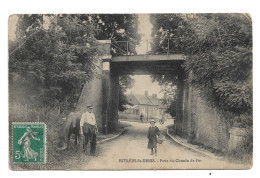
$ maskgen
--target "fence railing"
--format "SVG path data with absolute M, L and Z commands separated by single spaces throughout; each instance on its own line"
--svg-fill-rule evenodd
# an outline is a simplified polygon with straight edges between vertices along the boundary
M 178 52 L 178 50 L 176 48 L 176 38 L 152 38 L 154 39 L 150 39 L 142 40 L 140 41 L 139 45 L 135 45 L 133 42 L 129 41 L 112 41 L 111 46 L 111 50 L 118 55 L 136 55 L 132 52 L 136 50 L 137 54 L 165 54 L 169 55 L 169 54 Z

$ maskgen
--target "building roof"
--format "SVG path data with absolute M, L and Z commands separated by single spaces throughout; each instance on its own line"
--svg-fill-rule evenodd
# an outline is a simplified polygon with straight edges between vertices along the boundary
M 133 94 L 128 94 L 130 95 L 126 95 L 126 96 L 128 103 L 129 103 L 133 105 L 139 105 L 140 104 L 138 100 L 137 100 Z
M 144 95 L 138 95 L 130 94 L 126 96 L 129 103 L 133 104 L 134 105 L 153 105 L 153 104 L 149 99 L 149 98 Z
M 147 96 L 147 97 L 151 102 L 153 105 L 161 105 L 162 104 L 160 100 L 161 99 L 156 98 L 152 96 Z
M 144 95 L 134 95 L 134 97 L 138 100 L 139 104 L 144 105 L 154 105 L 149 99 L 149 98 Z
M 160 106 L 160 108 L 164 108 L 162 102 L 160 101 L 162 100 L 156 97 L 143 95 L 141 95 L 130 94 L 126 96 L 129 103 L 130 103 L 134 105 L 147 105 L 156 106 Z

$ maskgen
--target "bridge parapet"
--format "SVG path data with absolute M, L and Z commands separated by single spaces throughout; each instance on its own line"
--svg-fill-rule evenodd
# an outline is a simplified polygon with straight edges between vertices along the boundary
M 140 55 L 122 56 L 116 56 L 112 58 L 111 62 L 130 62 L 147 61 L 170 61 L 174 60 L 177 61 L 181 61 L 186 60 L 186 57 L 182 54 L 174 54 L 162 55 L 164 54 L 154 55 L 147 54 L 145 55 Z
M 128 41 L 112 41 L 111 44 L 111 49 L 116 55 L 117 56 L 126 56 L 135 55 L 137 54 L 133 52 L 134 50 L 132 49 L 137 49 L 137 53 L 140 54 L 149 54 L 156 55 L 161 54 L 168 55 L 173 54 L 180 53 L 177 48 L 178 38 L 153 38 L 149 39 L 141 40 L 137 46 L 136 47 L 136 42 Z

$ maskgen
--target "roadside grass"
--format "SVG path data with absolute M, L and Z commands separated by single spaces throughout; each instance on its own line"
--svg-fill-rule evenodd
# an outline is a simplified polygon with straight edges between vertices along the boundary
M 69 150 L 59 150 L 58 147 L 60 147 L 59 142 L 61 140 L 63 120 L 61 118 L 66 117 L 59 114 L 57 108 L 29 108 L 28 106 L 17 103 L 13 104 L 9 102 L 9 153 L 9 165 L 10 169 L 17 170 L 54 170 L 79 169 L 83 163 L 85 164 L 93 158 L 83 153 L 82 148 L 82 144 L 75 146 L 74 139 L 72 138 Z M 46 157 L 47 156 L 45 164 L 31 164 L 25 163 L 13 164 L 12 161 L 12 122 L 45 122 L 47 129 L 47 141 L 46 145 L 47 151 Z M 126 125 L 124 124 L 120 124 L 118 129 L 116 132 L 105 135 L 99 133 L 97 136 L 97 141 L 107 138 L 113 137 L 117 134 L 122 132 L 122 131 Z M 97 153 L 100 151 L 97 145 Z
M 61 116 L 59 114 L 56 108 L 33 108 L 17 103 L 9 103 L 9 143 L 10 153 L 11 153 L 12 139 L 11 140 L 12 130 L 12 122 L 42 122 L 46 124 L 47 130 L 47 137 L 46 135 L 47 141 L 46 146 L 47 150 L 46 159 L 46 164 L 32 164 L 20 163 L 19 165 L 15 164 L 11 164 L 11 154 L 10 155 L 9 153 L 10 161 L 10 168 L 17 169 L 50 169 L 54 167 L 57 163 L 62 164 L 58 162 L 60 159 L 57 153 L 57 143 L 60 137 L 62 129 L 60 129 L 62 124 Z
M 228 159 L 234 162 L 236 162 L 251 165 L 252 167 L 253 161 L 253 133 L 251 127 L 250 129 L 249 127 L 248 132 L 245 138 L 245 143 L 241 144 L 238 144 L 235 150 L 233 150 L 227 153 L 226 156 Z

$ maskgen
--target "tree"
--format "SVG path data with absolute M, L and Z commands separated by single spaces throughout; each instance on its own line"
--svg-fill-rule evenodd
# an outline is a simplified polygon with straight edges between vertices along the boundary
M 128 43 L 128 47 L 129 53 L 137 54 L 136 53 L 135 47 L 139 44 L 141 37 L 141 36 L 138 32 L 138 16 L 135 14 L 81 14 L 80 17 L 82 20 L 86 20 L 91 22 L 96 25 L 95 26 L 97 30 L 95 36 L 98 40 L 108 40 L 108 39 L 112 41 L 111 52 L 112 56 L 122 55 L 126 55 L 127 48 L 127 44 L 126 41 L 130 42 Z
M 123 111 L 127 108 L 124 107 L 124 105 L 129 104 L 125 95 L 126 94 L 124 94 L 127 89 L 133 87 L 134 83 L 134 79 L 130 76 L 128 75 L 124 75 L 119 77 L 119 102 L 118 109 L 119 111 Z
M 16 35 L 18 36 L 15 41 L 10 43 L 9 72 L 10 86 L 10 98 L 15 99 L 20 98 L 21 102 L 32 105 L 36 104 L 50 106 L 58 102 L 65 106 L 73 107 L 77 101 L 84 83 L 92 78 L 96 75 L 95 64 L 98 55 L 103 52 L 98 50 L 98 44 L 97 40 L 110 39 L 113 41 L 128 40 L 133 44 L 130 48 L 131 53 L 135 53 L 135 45 L 139 43 L 140 37 L 137 31 L 137 15 L 123 14 L 99 14 L 55 15 L 43 15 L 20 15 L 18 22 Z M 121 80 L 120 91 L 125 91 L 126 82 Z M 113 55 L 119 55 L 118 48 L 111 51 Z M 131 81 L 129 77 L 121 77 L 122 80 L 127 80 Z
M 248 114 L 252 114 L 252 27 L 251 20 L 247 14 L 187 14 L 165 15 L 156 14 L 151 17 L 151 21 L 154 25 L 153 34 L 162 38 L 169 37 L 174 37 L 173 46 L 177 51 L 180 51 L 186 55 L 188 60 L 184 64 L 185 71 L 189 76 L 189 81 L 195 88 L 199 89 L 200 92 L 212 106 L 222 110 L 234 113 L 235 115 Z M 160 22 L 162 17 L 165 22 Z M 163 50 L 159 48 L 154 50 Z
M 152 81 L 157 81 L 158 83 L 162 88 L 161 92 L 165 95 L 164 96 L 162 100 L 163 104 L 167 106 L 167 112 L 170 113 L 171 116 L 174 117 L 176 116 L 176 96 L 177 84 L 178 76 L 175 74 L 168 74 L 164 75 L 154 74 L 155 75 L 151 75 Z
M 28 105 L 38 106 L 51 106 L 58 102 L 64 106 L 73 107 L 78 98 L 84 83 L 94 77 L 95 73 L 95 63 L 100 52 L 98 49 L 98 43 L 95 37 L 95 27 L 89 22 L 85 21 L 81 21 L 78 15 L 52 15 L 48 16 L 48 28 L 43 28 L 43 15 L 20 15 L 17 27 L 17 39 L 12 43 L 10 43 L 9 64 L 10 97 L 13 99 L 18 99 Z
M 106 40 L 110 39 L 112 42 L 111 48 L 111 52 L 112 56 L 125 55 L 128 47 L 128 53 L 136 54 L 135 46 L 140 43 L 141 36 L 138 32 L 138 16 L 135 14 L 92 14 L 88 15 L 81 15 L 80 18 L 87 20 L 95 24 L 97 29 L 95 37 L 99 40 Z M 119 102 L 118 109 L 121 111 L 125 109 L 123 105 L 127 104 L 126 97 L 124 93 L 127 88 L 131 88 L 134 82 L 130 76 L 119 76 Z M 128 41 L 128 46 L 126 42 L 126 41 Z
M 169 51 L 176 52 L 182 51 L 182 50 L 179 45 L 179 43 L 176 43 L 171 40 L 176 39 L 175 40 L 179 38 L 176 38 L 179 34 L 176 33 L 176 30 L 181 27 L 185 24 L 185 21 L 182 14 L 151 14 L 150 16 L 150 20 L 153 26 L 152 32 L 153 42 L 151 45 L 151 51 L 154 53 L 164 53 L 169 50 Z M 168 50 L 168 42 L 170 43 L 169 48 Z M 168 41 L 169 38 L 172 39 Z

